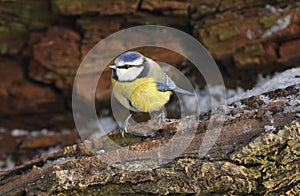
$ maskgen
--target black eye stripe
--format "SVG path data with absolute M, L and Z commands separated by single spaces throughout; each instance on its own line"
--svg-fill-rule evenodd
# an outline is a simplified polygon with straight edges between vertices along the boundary
M 127 69 L 133 67 L 134 67 L 134 65 L 124 64 L 126 65 L 118 66 L 118 68 L 123 69 Z

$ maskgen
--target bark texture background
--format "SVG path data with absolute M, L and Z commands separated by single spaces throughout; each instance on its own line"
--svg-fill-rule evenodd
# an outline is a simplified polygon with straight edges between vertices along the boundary
M 223 122 L 224 126 L 213 148 L 204 157 L 199 158 L 199 147 L 204 138 L 209 120 L 204 117 L 200 121 L 185 129 L 179 140 L 183 140 L 190 134 L 183 134 L 190 131 L 197 132 L 188 148 L 177 158 L 164 165 L 152 170 L 143 170 L 146 166 L 162 160 L 157 160 L 152 157 L 127 161 L 122 161 L 122 157 L 127 155 L 104 147 L 109 145 L 108 139 L 98 139 L 67 147 L 60 151 L 53 154 L 49 154 L 7 172 L 2 172 L 0 176 L 0 191 L 1 195 L 22 194 L 34 195 L 39 194 L 90 194 L 95 193 L 104 195 L 111 194 L 160 194 L 164 195 L 178 193 L 211 194 L 238 194 L 295 195 L 299 194 L 300 154 L 300 127 L 299 116 L 300 108 L 299 102 L 295 103 L 300 97 L 298 84 L 282 89 L 278 89 L 240 101 L 245 105 L 243 109 L 235 106 L 238 102 L 233 103 L 225 119 L 217 119 Z M 118 131 L 108 134 L 110 138 L 128 150 L 143 151 L 149 151 L 164 143 L 178 131 L 182 131 L 178 125 L 181 121 L 172 121 L 161 128 L 163 136 L 159 134 L 152 138 L 139 137 L 137 140 L 123 139 Z M 90 153 L 92 148 L 100 153 L 96 154 Z M 269 101 L 261 100 L 262 96 L 268 97 Z M 286 110 L 287 106 L 292 106 L 293 110 Z M 107 164 L 109 160 L 114 160 L 114 164 Z M 160 156 L 159 159 L 168 158 Z M 174 149 L 169 149 L 171 154 Z M 267 129 L 270 125 L 273 129 Z M 137 127 L 129 127 L 134 130 Z M 151 124 L 151 121 L 144 124 Z

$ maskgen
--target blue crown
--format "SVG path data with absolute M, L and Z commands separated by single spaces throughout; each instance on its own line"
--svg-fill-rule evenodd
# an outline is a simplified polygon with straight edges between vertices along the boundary
M 130 62 L 135 60 L 141 57 L 142 56 L 141 54 L 137 52 L 129 51 L 130 52 L 126 52 L 122 54 L 118 57 L 118 61 L 119 60 L 126 62 Z

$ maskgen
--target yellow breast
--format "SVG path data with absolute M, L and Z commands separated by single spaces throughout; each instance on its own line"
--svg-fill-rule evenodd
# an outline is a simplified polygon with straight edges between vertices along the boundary
M 113 79 L 112 78 L 113 92 L 117 100 L 125 107 L 133 111 L 148 112 L 158 111 L 169 101 L 171 93 L 170 91 L 162 92 L 157 90 L 156 83 L 150 78 L 144 77 L 146 78 L 139 78 L 131 82 L 119 82 Z

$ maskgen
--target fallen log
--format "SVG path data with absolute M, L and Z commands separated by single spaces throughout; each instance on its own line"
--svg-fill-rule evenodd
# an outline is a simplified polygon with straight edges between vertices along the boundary
M 167 120 L 154 137 L 135 136 L 127 133 L 124 139 L 118 131 L 114 131 L 104 138 L 85 141 L 77 145 L 69 146 L 58 152 L 49 154 L 8 171 L 0 173 L 0 195 L 20 194 L 24 195 L 61 194 L 71 195 L 76 194 L 97 194 L 101 195 L 116 194 L 209 194 L 257 194 L 277 195 L 286 194 L 297 195 L 300 191 L 300 113 L 299 70 L 294 69 L 289 76 L 292 83 L 279 84 L 277 88 L 256 94 L 244 96 L 243 100 L 233 99 L 227 109 L 225 118 L 220 118 L 216 121 L 223 123 L 222 131 L 212 147 L 205 155 L 199 157 L 199 150 L 206 137 L 208 125 L 211 121 L 209 113 L 201 115 L 199 119 L 184 129 L 180 126 L 181 120 Z M 178 142 L 184 141 L 193 131 L 194 135 L 189 146 L 180 155 L 171 160 L 165 160 L 168 156 L 158 157 L 146 157 L 131 159 L 131 154 L 126 152 L 133 151 L 137 153 L 151 151 L 168 142 L 178 131 L 183 131 L 179 136 Z M 141 127 L 138 126 L 148 126 L 155 124 L 154 120 L 129 128 L 133 130 Z M 112 148 L 111 140 L 123 147 L 121 150 Z M 282 76 L 273 79 L 283 82 Z

